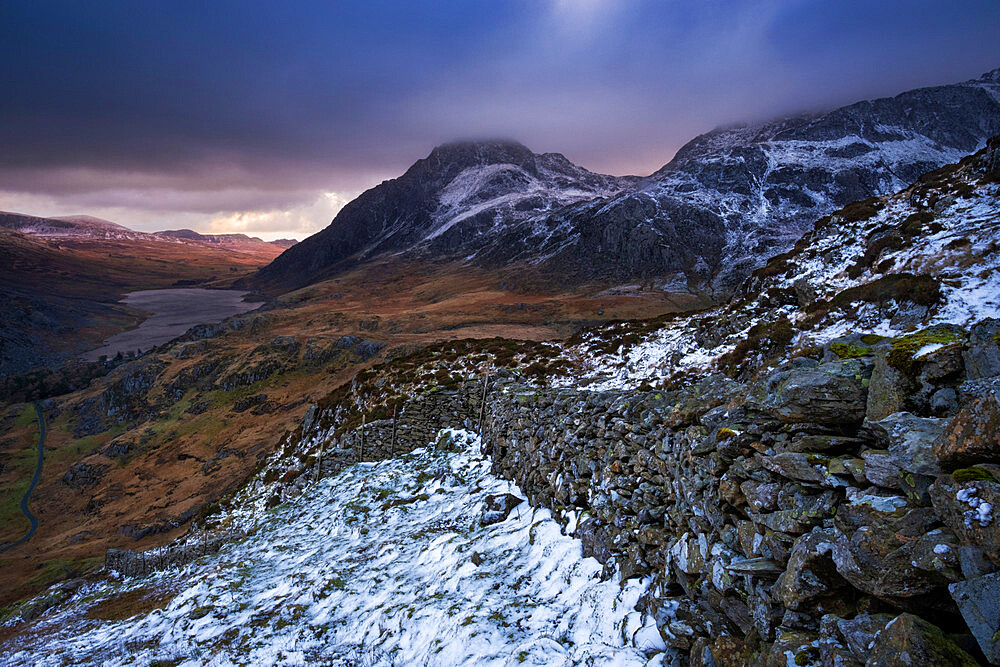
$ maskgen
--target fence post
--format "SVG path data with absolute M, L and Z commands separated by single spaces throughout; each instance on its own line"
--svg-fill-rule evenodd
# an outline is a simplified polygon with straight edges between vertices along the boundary
M 316 471 L 314 477 L 314 484 L 317 483 L 321 475 L 322 462 L 323 458 L 323 452 L 325 444 L 325 441 L 320 444 L 319 454 L 317 458 L 316 467 Z
M 483 378 L 483 391 L 481 401 L 478 429 L 481 440 L 483 436 L 483 427 L 485 411 L 489 374 L 488 369 Z
M 390 457 L 394 457 L 397 428 L 397 415 L 398 403 L 394 403 L 392 429 L 390 447 Z

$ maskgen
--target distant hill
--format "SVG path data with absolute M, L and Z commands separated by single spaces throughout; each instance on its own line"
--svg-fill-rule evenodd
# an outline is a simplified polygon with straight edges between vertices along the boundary
M 216 234 L 204 234 L 189 229 L 167 230 L 154 233 L 159 236 L 209 243 L 236 245 L 258 244 L 266 243 L 283 248 L 290 247 L 298 242 L 293 239 L 282 239 L 270 242 L 264 241 L 258 237 L 253 237 L 240 233 Z
M 49 218 L 10 212 L 0 212 L 0 227 L 37 237 L 69 237 L 111 240 L 146 240 L 178 241 L 231 246 L 235 248 L 253 248 L 263 246 L 268 247 L 287 248 L 298 243 L 292 239 L 286 239 L 270 242 L 241 233 L 227 234 L 203 234 L 189 229 L 171 230 L 150 233 L 137 231 L 116 223 L 89 215 L 79 215 L 55 217 Z

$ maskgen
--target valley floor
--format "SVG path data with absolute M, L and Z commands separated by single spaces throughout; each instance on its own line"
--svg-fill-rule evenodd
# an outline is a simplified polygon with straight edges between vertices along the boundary
M 393 460 L 353 465 L 335 476 L 321 480 L 293 502 L 267 510 L 267 486 L 248 490 L 238 509 L 222 518 L 225 528 L 247 535 L 195 564 L 146 577 L 109 579 L 83 584 L 62 609 L 10 640 L 4 651 L 8 665 L 147 664 L 160 659 L 176 665 L 322 664 L 335 665 L 456 665 L 661 664 L 664 646 L 651 619 L 645 623 L 634 607 L 647 582 L 600 579 L 601 565 L 593 558 L 582 558 L 580 542 L 564 533 L 548 511 L 520 504 L 500 523 L 482 527 L 479 520 L 487 496 L 520 492 L 515 485 L 490 475 L 490 462 L 480 454 L 478 436 L 464 431 L 445 431 L 446 448 L 427 447 Z

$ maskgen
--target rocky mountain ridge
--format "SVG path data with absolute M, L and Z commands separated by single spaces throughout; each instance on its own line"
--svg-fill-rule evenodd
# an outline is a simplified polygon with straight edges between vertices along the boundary
M 398 255 L 464 261 L 491 268 L 522 267 L 565 283 L 660 281 L 667 290 L 704 289 L 726 295 L 769 257 L 788 249 L 814 220 L 851 202 L 896 191 L 929 170 L 957 160 L 983 146 L 987 138 L 1000 132 L 1000 69 L 955 85 L 913 90 L 891 98 L 860 102 L 827 113 L 799 116 L 751 126 L 715 130 L 692 140 L 665 166 L 647 178 L 602 176 L 586 171 L 556 154 L 537 155 L 515 142 L 458 143 L 439 147 L 400 177 L 380 184 L 346 206 L 327 228 L 288 251 L 246 282 L 265 289 L 300 287 L 377 256 Z
M 243 234 L 203 234 L 190 230 L 167 230 L 159 232 L 141 232 L 133 230 L 117 223 L 86 215 L 56 217 L 48 218 L 8 212 L 0 212 L 0 227 L 31 236 L 56 239 L 63 238 L 126 241 L 158 241 L 193 242 L 233 246 L 249 246 L 267 243 L 285 248 L 292 246 L 297 242 L 290 239 L 282 239 L 270 242 Z

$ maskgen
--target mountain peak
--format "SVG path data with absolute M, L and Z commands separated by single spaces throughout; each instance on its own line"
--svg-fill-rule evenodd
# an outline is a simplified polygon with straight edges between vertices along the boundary
M 522 144 L 513 140 L 493 139 L 491 140 L 465 140 L 450 142 L 435 147 L 425 160 L 420 161 L 416 164 L 424 163 L 434 168 L 448 167 L 453 165 L 462 168 L 482 165 L 499 164 L 512 164 L 533 169 L 535 154 Z
M 981 76 L 978 80 L 979 82 L 994 83 L 1000 83 L 1000 67 L 999 67 L 981 75 Z

